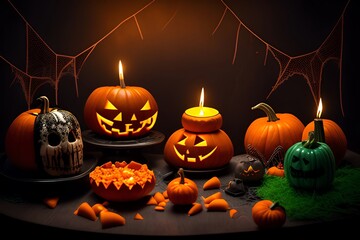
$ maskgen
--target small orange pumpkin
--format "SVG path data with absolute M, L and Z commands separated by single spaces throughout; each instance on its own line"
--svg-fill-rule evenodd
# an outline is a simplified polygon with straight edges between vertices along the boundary
M 273 201 L 265 199 L 257 202 L 256 202 L 252 208 L 252 217 L 254 221 L 258 226 L 259 228 L 268 229 L 273 228 L 277 228 L 283 226 L 286 220 L 286 214 L 285 209 L 276 202 L 271 202 Z
M 304 125 L 295 115 L 288 113 L 275 113 L 273 109 L 266 103 L 260 103 L 250 109 L 261 109 L 266 113 L 267 117 L 261 117 L 253 121 L 247 128 L 244 139 L 244 144 L 246 152 L 250 155 L 249 149 L 255 149 L 259 155 L 263 156 L 262 160 L 267 168 L 273 165 L 267 163 L 279 145 L 285 151 L 281 154 L 284 156 L 287 149 L 297 142 L 301 141 L 302 134 L 304 129 Z
M 167 186 L 167 191 L 168 197 L 171 202 L 176 205 L 185 205 L 192 204 L 197 201 L 198 195 L 198 188 L 196 183 L 190 179 L 186 177 L 185 179 L 183 167 L 178 170 L 179 177 L 176 178 L 169 182 Z
M 329 145 L 329 146 L 333 152 L 336 162 L 336 166 L 340 165 L 343 159 L 347 149 L 347 139 L 345 134 L 338 124 L 333 121 L 329 119 L 322 119 L 323 123 L 325 139 L 325 143 Z M 306 125 L 303 131 L 302 137 L 302 141 L 307 141 L 308 137 L 310 131 L 314 131 L 314 123 L 313 121 Z
M 266 174 L 280 177 L 284 177 L 285 176 L 284 169 L 282 168 L 280 168 L 276 166 L 273 166 L 269 168 L 266 172 Z
M 129 164 L 124 161 L 120 162 L 116 161 L 114 164 L 110 161 L 108 162 L 96 167 L 89 175 L 90 183 L 93 192 L 106 200 L 120 202 L 132 201 L 140 199 L 150 193 L 154 189 L 156 180 L 153 170 L 148 169 L 147 164 L 141 164 L 132 160 Z

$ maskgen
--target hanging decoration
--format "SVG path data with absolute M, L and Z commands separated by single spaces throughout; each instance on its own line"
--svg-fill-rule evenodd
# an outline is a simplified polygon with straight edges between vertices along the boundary
M 6 59 L 6 57 L 0 55 L 0 59 L 9 64 L 15 76 L 13 81 L 19 81 L 29 108 L 36 91 L 44 84 L 48 84 L 54 87 L 56 106 L 58 103 L 58 88 L 61 77 L 67 74 L 74 76 L 77 97 L 78 95 L 78 81 L 80 72 L 87 59 L 97 46 L 125 23 L 131 20 L 135 21 L 141 40 L 143 36 L 138 20 L 137 16 L 144 11 L 156 1 L 154 0 L 148 3 L 123 20 L 114 28 L 96 42 L 76 55 L 68 55 L 57 53 L 52 49 L 49 46 L 17 9 L 14 4 L 8 1 L 10 5 L 18 14 L 22 19 L 25 25 L 26 35 L 26 70 L 22 70 Z M 341 109 L 344 115 L 341 92 L 342 70 L 343 30 L 345 11 L 350 1 L 348 1 L 338 21 L 323 43 L 319 44 L 319 47 L 310 52 L 295 56 L 291 56 L 270 44 L 270 43 L 261 38 L 247 26 L 243 22 L 235 12 L 224 0 L 219 0 L 224 7 L 222 17 L 212 33 L 214 35 L 221 25 L 226 14 L 230 13 L 238 23 L 232 64 L 234 64 L 238 53 L 240 31 L 244 30 L 264 44 L 266 52 L 264 63 L 265 65 L 270 55 L 278 62 L 280 69 L 278 77 L 274 85 L 267 98 L 277 90 L 279 86 L 295 74 L 304 77 L 310 89 L 316 104 L 321 94 L 322 74 L 325 64 L 331 60 L 335 60 L 339 63 L 340 99 Z M 175 18 L 177 12 L 175 9 L 174 13 L 164 26 L 165 29 Z M 43 75 L 38 75 L 40 66 L 42 69 Z

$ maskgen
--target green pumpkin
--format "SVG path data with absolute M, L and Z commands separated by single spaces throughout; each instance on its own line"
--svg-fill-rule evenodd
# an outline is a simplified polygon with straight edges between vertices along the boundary
M 290 186 L 299 189 L 315 191 L 321 191 L 329 189 L 332 185 L 335 174 L 335 157 L 330 147 L 325 143 L 316 141 L 313 132 L 310 132 L 308 140 L 296 143 L 287 150 L 284 157 L 284 173 Z

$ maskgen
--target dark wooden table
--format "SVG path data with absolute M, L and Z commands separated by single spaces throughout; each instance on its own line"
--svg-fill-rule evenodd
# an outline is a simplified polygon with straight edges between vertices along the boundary
M 154 170 L 156 177 L 156 185 L 152 193 L 165 191 L 168 181 L 177 176 L 176 171 L 167 165 L 161 154 L 146 153 L 142 152 L 134 155 L 120 151 L 93 152 L 86 154 L 84 176 L 66 181 L 39 181 L 35 179 L 13 179 L 4 171 L 6 158 L 2 157 L 2 168 L 0 202 L 0 209 L 2 224 L 2 232 L 7 232 L 16 237 L 25 234 L 40 237 L 55 237 L 60 235 L 85 239 L 104 237 L 107 239 L 123 237 L 136 239 L 153 237 L 157 239 L 170 237 L 175 238 L 182 238 L 188 236 L 222 236 L 226 237 L 241 236 L 257 236 L 261 234 L 273 234 L 292 237 L 290 239 L 305 239 L 307 235 L 316 230 L 331 234 L 340 229 L 344 233 L 354 230 L 353 225 L 358 222 L 357 217 L 349 219 L 332 220 L 328 222 L 306 221 L 293 221 L 288 219 L 283 227 L 278 230 L 259 230 L 253 221 L 251 215 L 251 207 L 259 199 L 254 193 L 255 183 L 247 187 L 247 191 L 244 195 L 235 197 L 228 194 L 224 191 L 229 181 L 233 179 L 233 169 L 243 155 L 234 156 L 231 160 L 229 165 L 221 169 L 205 172 L 189 171 L 185 172 L 186 176 L 195 181 L 199 187 L 199 202 L 202 202 L 201 197 L 206 197 L 220 190 L 231 207 L 237 209 L 239 214 L 231 219 L 228 212 L 209 212 L 205 209 L 199 214 L 192 216 L 187 216 L 187 209 L 176 207 L 169 201 L 164 211 L 155 211 L 153 205 L 146 205 L 147 198 L 131 203 L 110 203 L 109 208 L 125 217 L 127 221 L 125 225 L 106 229 L 102 229 L 99 220 L 93 221 L 73 214 L 81 203 L 87 202 L 91 205 L 104 202 L 93 193 L 89 185 L 87 172 L 95 166 L 107 161 L 135 160 L 143 163 L 147 163 L 150 169 Z M 201 190 L 204 182 L 214 176 L 218 176 L 222 184 L 221 189 Z M 48 207 L 41 201 L 45 196 L 60 196 L 58 204 L 54 210 Z M 360 156 L 353 152 L 347 151 L 345 159 L 356 167 L 360 165 Z M 144 217 L 144 221 L 134 220 L 134 215 L 138 212 Z M 14 226 L 18 231 L 13 232 Z

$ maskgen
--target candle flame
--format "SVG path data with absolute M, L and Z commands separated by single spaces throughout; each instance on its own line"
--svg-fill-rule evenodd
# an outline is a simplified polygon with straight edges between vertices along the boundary
M 203 107 L 204 105 L 204 88 L 202 88 L 200 99 L 199 104 L 200 107 Z
M 320 98 L 318 107 L 316 116 L 318 117 L 316 118 L 320 118 L 322 113 L 323 107 L 321 98 Z
M 122 64 L 120 59 L 119 63 L 118 68 L 119 66 L 119 79 L 122 80 L 124 79 L 123 70 Z
M 204 88 L 202 88 L 200 99 L 199 103 L 200 111 L 200 115 L 203 116 L 204 114 L 203 108 L 204 106 Z

